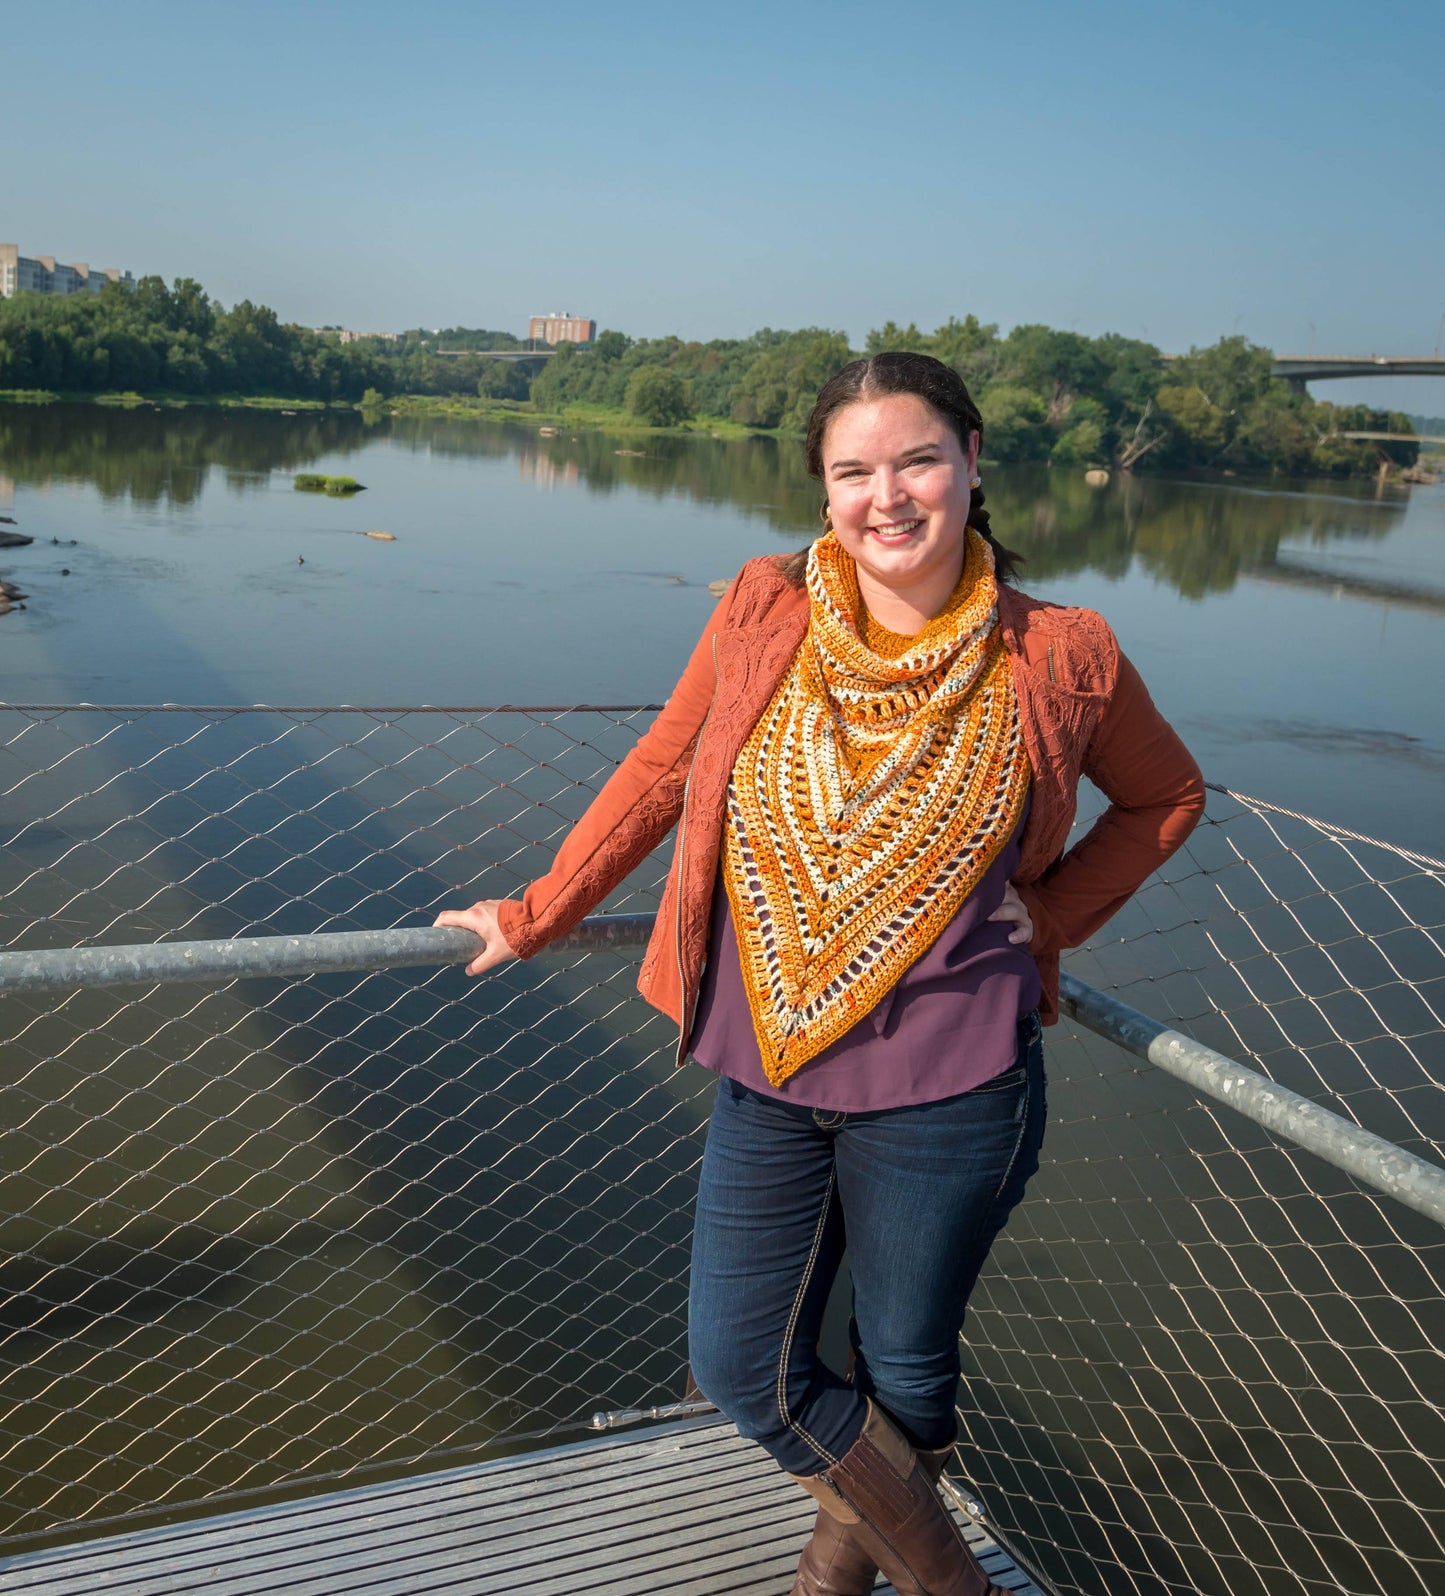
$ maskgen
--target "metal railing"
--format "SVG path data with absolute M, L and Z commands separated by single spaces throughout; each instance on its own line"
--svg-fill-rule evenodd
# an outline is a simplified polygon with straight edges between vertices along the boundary
M 0 953 L 0 996 L 63 990 L 279 976 L 291 979 L 347 971 L 376 971 L 469 963 L 486 945 L 465 929 L 438 928 L 374 931 Z M 1084 983 L 1064 971 L 1060 979 L 1063 1010 L 1098 1035 L 1152 1063 L 1366 1185 L 1445 1225 L 1445 1171 Z M 543 950 L 552 956 L 594 949 L 641 953 L 652 934 L 656 917 L 643 914 L 591 916 Z
M 525 882 L 650 717 L 646 710 L 526 711 L 9 709 L 0 711 L 5 970 L 58 945 L 143 986 L 0 993 L 5 1039 L 0 1340 L 0 1531 L 15 1550 L 162 1509 L 226 1502 L 581 1429 L 599 1407 L 641 1411 L 683 1390 L 688 1207 L 709 1078 L 670 1067 L 671 1027 L 640 1003 L 617 931 L 473 985 L 451 968 L 242 977 L 195 963 L 197 939 L 221 941 L 223 962 L 293 938 L 309 969 L 346 947 L 369 958 L 461 955 L 413 926 L 437 907 Z M 996 1250 L 965 1325 L 962 1461 L 995 1529 L 1022 1543 L 1061 1592 L 1428 1592 L 1445 1578 L 1442 1236 L 1427 1214 L 1442 1152 L 1442 866 L 1219 790 L 1191 843 L 1070 970 L 1196 1038 L 1296 1095 L 1280 1112 L 1329 1110 L 1326 1141 L 1370 1149 L 1366 1180 L 1393 1158 L 1427 1211 L 1411 1211 L 1067 1022 L 1049 1045 L 1051 1117 L 1044 1169 Z M 189 980 L 154 981 L 116 945 L 156 941 Z M 634 917 L 655 907 L 658 858 L 605 907 Z M 1183 1044 L 1142 1035 L 1145 1054 Z

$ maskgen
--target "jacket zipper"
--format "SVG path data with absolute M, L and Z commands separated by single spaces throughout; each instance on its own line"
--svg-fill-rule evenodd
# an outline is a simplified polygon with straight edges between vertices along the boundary
M 1051 641 L 1048 646 L 1047 657 L 1048 676 L 1051 683 L 1057 683 L 1057 677 L 1055 667 L 1055 650 L 1054 645 Z
M 675 1065 L 680 1066 L 685 1062 L 685 1050 L 691 1024 L 695 994 L 689 995 L 683 961 L 681 941 L 685 860 L 686 817 L 692 779 L 705 732 L 717 700 L 719 684 L 717 678 L 717 634 L 712 638 L 712 654 L 715 679 L 714 694 L 699 730 L 685 786 L 676 849 L 678 891 L 674 930 L 675 954 L 682 990 L 682 1008 L 679 1039 L 676 1051 Z

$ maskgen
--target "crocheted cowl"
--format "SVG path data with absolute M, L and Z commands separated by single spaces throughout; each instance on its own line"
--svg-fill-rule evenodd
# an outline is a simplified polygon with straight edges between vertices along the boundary
M 937 937 L 1019 825 L 1030 777 L 1009 664 L 998 633 L 993 557 L 984 539 L 968 530 L 963 573 L 948 606 L 896 658 L 871 648 L 853 560 L 831 534 L 814 543 L 806 572 L 811 615 L 804 643 L 736 760 L 728 791 L 723 872 L 764 1070 L 776 1086 L 863 1018 Z

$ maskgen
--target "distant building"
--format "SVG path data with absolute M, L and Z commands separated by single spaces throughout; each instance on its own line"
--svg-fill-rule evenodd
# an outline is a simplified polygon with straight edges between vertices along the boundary
M 113 269 L 93 269 L 86 263 L 64 264 L 51 257 L 23 257 L 15 244 L 0 244 L 0 297 L 8 298 L 18 292 L 29 291 L 60 296 L 83 292 L 99 294 L 107 282 L 118 282 L 129 290 L 134 290 L 135 282 L 130 272 Z
M 339 330 L 339 340 L 343 345 L 366 339 L 379 339 L 394 342 L 400 341 L 401 334 L 394 332 L 369 332 L 353 330 Z
M 554 345 L 565 341 L 574 344 L 591 344 L 596 338 L 596 321 L 572 316 L 568 311 L 545 316 L 534 316 L 529 319 L 528 341 L 541 341 Z

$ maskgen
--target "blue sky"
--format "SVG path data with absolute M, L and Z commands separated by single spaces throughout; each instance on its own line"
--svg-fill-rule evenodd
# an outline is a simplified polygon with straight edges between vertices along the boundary
M 70 0 L 62 22 L 52 6 L 5 6 L 0 55 L 8 129 L 0 170 L 0 237 L 32 252 L 199 279 L 218 299 L 268 302 L 287 320 L 378 328 L 461 323 L 524 330 L 529 313 L 566 308 L 637 335 L 734 336 L 765 325 L 841 327 L 856 340 L 888 317 L 929 327 L 953 314 L 1142 336 L 1173 350 L 1235 331 L 1284 351 L 1430 353 L 1445 313 L 1445 120 L 1438 4 L 1252 3 L 951 4 L 739 3 L 724 9 L 668 4 L 275 3 L 271 0 Z M 1445 415 L 1445 382 L 1400 380 L 1335 386 L 1327 393 Z

